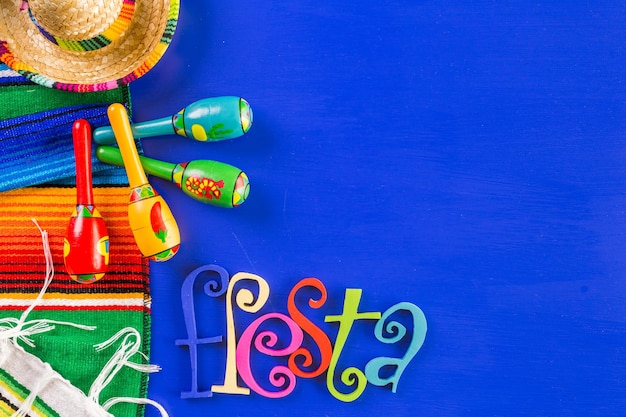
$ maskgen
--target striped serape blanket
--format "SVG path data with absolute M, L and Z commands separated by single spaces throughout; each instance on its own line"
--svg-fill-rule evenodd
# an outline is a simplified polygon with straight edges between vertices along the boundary
M 46 269 L 40 234 L 31 219 L 36 219 L 40 227 L 48 233 L 54 271 L 54 277 L 41 300 L 29 315 L 28 320 L 50 320 L 73 323 L 96 327 L 93 331 L 59 325 L 52 331 L 32 336 L 34 346 L 23 346 L 26 351 L 41 359 L 86 394 L 111 355 L 111 351 L 96 351 L 94 346 L 106 340 L 122 329 L 131 327 L 137 330 L 141 339 L 141 351 L 145 356 L 144 363 L 149 354 L 150 322 L 149 266 L 138 250 L 128 224 L 127 215 L 128 187 L 96 187 L 93 195 L 106 222 L 110 240 L 110 261 L 107 273 L 101 280 L 90 284 L 80 284 L 72 280 L 63 269 L 63 240 L 72 208 L 75 204 L 75 187 L 29 187 L 0 194 L 0 317 L 18 317 L 32 304 L 43 285 Z M 146 396 L 147 374 L 124 368 L 102 394 L 102 398 L 125 397 L 142 398 Z M 110 411 L 116 416 L 136 416 L 140 411 L 135 404 L 119 404 Z M 0 405 L 5 401 L 5 408 L 14 409 L 20 405 L 9 402 L 3 394 L 2 373 L 0 373 Z
M 63 242 L 70 217 L 76 205 L 75 173 L 71 127 L 75 119 L 85 118 L 95 126 L 107 124 L 106 109 L 111 102 L 121 102 L 130 108 L 128 88 L 96 93 L 72 93 L 39 87 L 0 65 L 0 223 L 0 415 L 51 416 L 143 416 L 149 374 L 137 370 L 148 365 L 150 341 L 150 312 L 149 265 L 138 250 L 128 223 L 127 211 L 129 191 L 124 170 L 103 165 L 94 158 L 94 200 L 107 225 L 110 246 L 108 271 L 100 281 L 82 285 L 72 280 L 65 271 L 63 257 Z M 32 219 L 47 233 L 54 275 L 42 297 L 25 319 L 35 330 L 25 337 L 3 338 L 35 302 L 44 284 L 47 268 L 42 243 L 42 235 Z M 119 354 L 117 347 L 137 353 L 128 360 L 137 366 L 123 366 L 110 382 L 103 383 L 103 370 L 111 369 L 110 358 Z M 135 403 L 110 403 L 106 411 L 98 405 L 119 397 L 140 399 Z M 49 373 L 56 377 L 42 378 L 39 372 Z M 38 326 L 47 328 L 45 332 L 37 333 Z M 68 398 L 60 404 L 57 398 Z M 110 345 L 102 343 L 112 338 Z

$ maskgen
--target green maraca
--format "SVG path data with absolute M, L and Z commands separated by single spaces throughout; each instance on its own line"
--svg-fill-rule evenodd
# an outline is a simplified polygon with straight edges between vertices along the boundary
M 250 129 L 253 119 L 252 109 L 245 99 L 234 96 L 223 96 L 199 100 L 187 106 L 174 115 L 150 121 L 133 124 L 131 128 L 134 138 L 143 138 L 176 134 L 200 141 L 212 142 L 235 138 L 243 135 Z M 115 138 L 111 126 L 103 126 L 94 130 L 93 139 L 97 144 L 104 145 L 115 144 Z
M 140 156 L 140 161 L 146 173 L 172 182 L 178 185 L 185 194 L 201 202 L 220 207 L 231 208 L 241 205 L 246 199 L 249 193 L 249 181 L 247 175 L 239 169 L 231 165 L 216 161 L 208 160 L 194 160 L 177 164 L 170 163 L 146 157 Z M 97 158 L 104 163 L 120 166 L 124 165 L 120 151 L 117 147 L 105 146 L 99 146 L 96 151 Z

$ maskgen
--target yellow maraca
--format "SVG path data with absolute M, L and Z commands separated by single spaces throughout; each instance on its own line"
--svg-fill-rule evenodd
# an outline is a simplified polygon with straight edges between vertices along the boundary
M 156 261 L 166 261 L 176 254 L 180 245 L 180 236 L 177 224 L 166 202 L 149 183 L 145 172 L 140 161 L 126 110 L 122 104 L 114 103 L 108 107 L 108 116 L 123 159 L 131 190 L 128 211 L 129 223 L 137 244 L 143 256 Z

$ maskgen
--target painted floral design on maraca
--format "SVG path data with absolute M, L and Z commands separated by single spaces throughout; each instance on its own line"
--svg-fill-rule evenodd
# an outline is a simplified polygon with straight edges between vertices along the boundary
M 216 199 L 220 199 L 222 192 L 220 189 L 224 187 L 224 181 L 222 180 L 216 181 L 212 179 L 208 178 L 198 177 L 190 177 L 186 179 L 185 185 L 186 189 L 197 196 L 209 199 L 215 198 Z
M 161 201 L 156 201 L 152 206 L 150 210 L 150 225 L 154 234 L 161 242 L 165 243 L 168 235 L 167 226 L 163 218 L 161 206 Z M 134 188 L 131 192 L 130 201 L 133 202 L 144 200 L 148 198 L 159 196 L 159 193 L 149 184 L 148 184 Z
M 168 232 L 167 227 L 164 221 L 161 210 L 161 204 L 158 200 L 152 207 L 150 213 L 150 220 L 152 229 L 156 237 L 160 239 L 162 242 L 166 242 Z

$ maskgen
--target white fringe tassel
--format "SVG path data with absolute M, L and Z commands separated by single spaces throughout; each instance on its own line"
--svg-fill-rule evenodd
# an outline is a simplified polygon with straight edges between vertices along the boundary
M 94 330 L 95 326 L 90 326 L 69 322 L 42 319 L 26 321 L 31 311 L 37 306 L 44 296 L 54 276 L 54 269 L 52 256 L 49 244 L 47 231 L 42 230 L 36 220 L 32 219 L 39 230 L 41 234 L 45 260 L 46 265 L 46 269 L 43 286 L 37 297 L 25 311 L 21 315 L 19 320 L 11 317 L 0 319 L 0 341 L 11 339 L 16 346 L 19 340 L 31 347 L 35 346 L 31 336 L 53 330 L 56 325 L 66 325 L 86 330 Z
M 126 366 L 141 372 L 151 373 L 158 372 L 161 368 L 156 365 L 135 363 L 130 360 L 134 355 L 138 354 L 146 360 L 149 360 L 143 353 L 139 351 L 141 344 L 141 338 L 139 332 L 133 328 L 129 327 L 121 330 L 108 340 L 95 346 L 98 351 L 108 348 L 117 341 L 123 339 L 117 350 L 104 367 L 92 385 L 89 392 L 89 399 L 98 404 L 100 394 L 122 368 Z M 153 400 L 141 398 L 119 397 L 115 397 L 106 401 L 102 406 L 107 411 L 112 406 L 119 403 L 131 403 L 147 405 L 152 405 L 157 408 L 163 417 L 170 417 L 165 409 L 159 404 Z
M 65 325 L 86 330 L 94 330 L 95 326 L 88 326 L 70 322 L 43 319 L 35 320 L 27 320 L 28 315 L 37 306 L 44 296 L 54 276 L 54 269 L 53 260 L 49 244 L 47 231 L 41 229 L 36 219 L 32 219 L 41 234 L 46 266 L 45 277 L 43 287 L 34 301 L 21 315 L 19 319 L 9 317 L 0 319 L 0 343 L 12 343 L 17 346 L 19 340 L 31 347 L 35 346 L 31 336 L 53 330 L 56 325 Z M 141 372 L 158 372 L 161 368 L 156 365 L 135 363 L 129 360 L 138 353 L 147 361 L 146 355 L 139 351 L 141 344 L 141 338 L 139 333 L 136 329 L 129 327 L 123 329 L 106 341 L 95 346 L 97 351 L 106 349 L 122 338 L 121 344 L 102 370 L 91 386 L 88 397 L 95 406 L 99 406 L 99 396 L 104 389 L 122 368 L 126 366 Z M 38 394 L 55 376 L 55 372 L 50 368 L 50 372 L 42 375 L 36 387 L 32 390 L 12 417 L 23 417 L 29 414 L 32 405 Z M 131 403 L 145 405 L 151 405 L 158 409 L 163 417 L 170 417 L 165 409 L 155 401 L 143 398 L 115 397 L 108 400 L 102 405 L 102 409 L 107 410 L 114 405 L 120 403 Z M 0 357 L 0 368 L 5 361 L 7 357 Z

